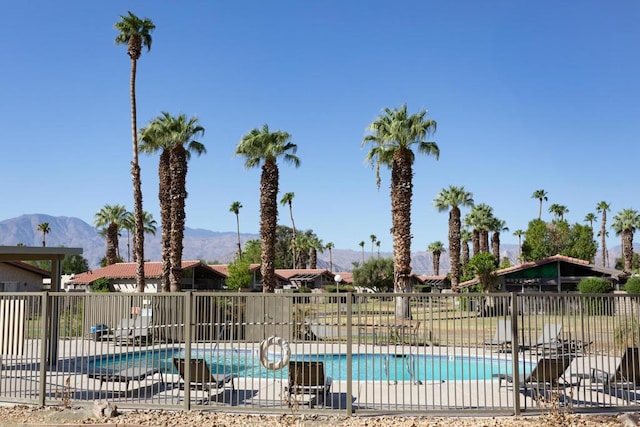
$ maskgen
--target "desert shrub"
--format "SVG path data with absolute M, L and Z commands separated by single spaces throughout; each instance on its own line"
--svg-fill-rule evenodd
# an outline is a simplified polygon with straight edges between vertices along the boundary
M 636 276 L 637 277 L 632 277 L 629 279 L 627 281 L 624 288 L 627 293 L 632 294 L 640 294 L 640 277 Z
M 633 317 L 629 317 L 625 320 L 623 320 L 619 326 L 617 326 L 614 332 L 614 337 L 616 344 L 623 348 L 626 347 L 637 345 L 637 341 L 638 321 Z

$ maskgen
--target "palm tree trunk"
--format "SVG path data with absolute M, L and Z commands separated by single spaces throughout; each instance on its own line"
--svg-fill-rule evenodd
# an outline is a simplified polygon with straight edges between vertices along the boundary
M 394 253 L 394 293 L 410 293 L 412 289 L 411 278 L 411 215 L 412 183 L 412 159 L 411 152 L 403 147 L 399 147 L 392 160 L 391 193 L 392 215 L 392 230 Z M 397 297 L 395 314 L 398 319 L 410 319 L 409 297 Z
M 330 272 L 333 272 L 333 266 L 332 253 L 332 249 L 330 246 L 329 250 L 330 262 Z
M 290 199 L 288 203 L 289 204 L 290 216 L 292 224 L 292 237 L 291 241 L 292 261 L 292 268 L 297 268 L 296 261 L 296 230 L 292 209 L 292 203 Z
M 494 232 L 492 236 L 491 243 L 492 241 L 492 252 L 494 256 L 499 263 L 500 259 L 500 233 L 498 232 Z
M 461 214 L 460 209 L 456 206 L 452 206 L 449 217 L 449 246 L 451 281 L 452 290 L 457 293 L 460 274 L 459 268 L 460 262 L 460 240 L 461 218 Z
M 141 187 L 141 176 L 138 158 L 137 114 L 136 105 L 136 92 L 135 88 L 137 64 L 137 60 L 132 58 L 131 63 L 130 89 L 131 107 L 132 135 L 132 140 L 133 160 L 131 166 L 131 170 L 133 185 L 135 231 L 134 247 L 135 257 L 137 262 L 136 275 L 136 290 L 141 293 L 145 291 L 144 259 L 144 231 L 143 208 L 143 199 Z
M 117 243 L 117 225 L 113 222 L 108 225 L 106 239 L 107 243 L 106 262 L 107 265 L 111 265 L 117 263 L 117 253 L 116 249 Z
M 633 253 L 633 232 L 630 230 L 623 230 L 622 237 L 622 247 L 624 259 L 624 272 L 631 272 L 632 267 Z
M 601 234 L 602 256 L 602 265 L 603 267 L 607 266 L 605 261 L 607 257 L 604 255 L 607 254 L 606 241 L 606 210 L 603 209 L 602 215 L 601 228 Z
M 437 276 L 439 275 L 440 254 L 441 253 L 433 253 L 433 257 L 432 261 L 433 265 L 434 275 Z
M 484 253 L 488 253 L 489 251 L 489 246 L 488 231 L 482 230 L 480 230 L 479 239 L 480 248 L 480 252 Z
M 243 259 L 242 258 L 241 242 L 240 233 L 239 218 L 239 214 L 236 214 L 237 229 L 238 247 L 238 253 L 239 259 Z
M 186 151 L 183 145 L 178 144 L 172 148 L 170 158 L 171 165 L 170 169 L 171 177 L 171 249 L 170 256 L 171 264 L 170 287 L 171 292 L 178 292 L 181 290 L 182 278 L 182 261 L 183 243 L 185 220 L 185 200 L 187 195 L 185 187 L 187 170 Z
M 472 242 L 473 256 L 474 256 L 480 253 L 480 231 L 477 229 L 473 229 L 472 232 Z
M 469 261 L 470 256 L 469 245 L 466 241 L 462 243 L 462 247 L 461 249 L 462 253 L 461 260 L 463 271 L 465 271 L 465 275 L 466 273 L 466 267 Z
M 310 269 L 316 269 L 317 267 L 317 249 L 312 247 L 310 250 L 310 255 L 309 259 Z
M 260 232 L 262 245 L 261 266 L 261 272 L 263 280 L 263 292 L 268 293 L 274 293 L 277 284 L 275 274 L 275 251 L 277 220 L 277 201 L 279 174 L 278 167 L 274 161 L 266 160 L 262 168 L 261 181 L 260 210 Z
M 171 188 L 170 159 L 170 149 L 164 149 L 160 156 L 159 165 L 159 196 L 161 212 L 161 247 L 162 267 L 161 286 L 162 292 L 170 292 L 171 261 L 170 257 L 171 251 L 171 205 L 170 201 L 171 197 L 170 186 Z
M 539 215 L 538 220 L 541 220 L 542 206 L 543 200 L 541 197 L 539 200 Z

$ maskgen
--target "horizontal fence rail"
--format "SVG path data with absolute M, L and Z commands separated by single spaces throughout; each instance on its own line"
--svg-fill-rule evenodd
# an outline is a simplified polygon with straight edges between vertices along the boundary
M 337 411 L 345 413 L 423 413 L 465 411 L 511 414 L 562 407 L 574 410 L 638 409 L 640 401 L 640 295 L 521 294 L 507 293 L 484 294 L 290 293 L 277 294 L 200 292 L 146 294 L 140 293 L 0 293 L 0 400 L 8 402 L 61 405 L 105 399 L 126 407 L 288 412 L 293 411 Z

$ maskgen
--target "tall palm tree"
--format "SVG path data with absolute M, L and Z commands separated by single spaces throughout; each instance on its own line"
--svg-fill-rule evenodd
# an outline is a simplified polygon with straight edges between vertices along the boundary
M 461 230 L 460 236 L 461 244 L 461 263 L 463 271 L 466 277 L 466 266 L 468 265 L 470 257 L 469 243 L 472 239 L 472 233 L 466 228 Z
M 607 253 L 608 255 L 606 244 L 606 237 L 607 233 L 606 229 L 607 213 L 611 207 L 609 202 L 602 201 L 597 204 L 596 209 L 598 213 L 601 213 L 601 230 L 599 234 L 601 238 L 602 254 L 602 266 L 605 267 L 606 261 L 608 258 Z
M 199 156 L 207 152 L 204 145 L 195 139 L 204 135 L 205 129 L 200 125 L 197 117 L 188 118 L 183 114 L 174 117 L 167 112 L 163 112 L 153 120 L 141 131 L 142 143 L 140 150 L 147 153 L 161 151 L 160 162 L 161 168 L 168 166 L 168 174 L 166 169 L 159 171 L 159 189 L 162 225 L 163 229 L 162 237 L 170 242 L 163 240 L 163 274 L 162 289 L 166 292 L 167 285 L 166 281 L 167 267 L 170 271 L 169 278 L 169 289 L 173 292 L 181 291 L 182 273 L 182 257 L 185 222 L 186 180 L 188 168 L 188 161 L 193 153 Z
M 317 252 L 323 253 L 325 247 L 322 240 L 314 235 L 310 237 L 309 242 L 310 246 L 309 247 L 309 269 L 317 269 Z
M 554 214 L 554 221 L 562 221 L 564 218 L 564 214 L 568 213 L 570 211 L 569 210 L 566 206 L 553 203 L 549 208 L 549 212 Z
M 360 248 L 361 246 L 362 254 L 362 263 L 364 266 L 364 250 L 365 242 L 363 241 L 362 240 L 359 244 Z
M 127 211 L 124 216 L 122 222 L 121 227 L 127 231 L 127 262 L 131 262 L 131 233 L 135 231 L 135 218 L 133 212 Z
M 469 232 L 471 236 L 470 240 L 472 244 L 472 251 L 474 256 L 480 253 L 480 232 L 478 226 L 478 214 L 476 210 L 472 209 L 464 218 L 464 226 L 471 230 Z
M 624 263 L 624 272 L 631 272 L 633 256 L 633 235 L 638 228 L 640 228 L 640 216 L 636 210 L 630 209 L 622 209 L 613 219 L 614 221 L 611 226 L 614 230 L 617 236 L 621 236 L 622 240 L 622 247 Z
M 488 205 L 481 203 L 482 204 L 475 205 L 465 217 L 465 225 L 471 228 L 473 235 L 472 234 L 473 256 L 477 255 L 478 253 L 489 252 L 489 241 L 488 236 L 493 216 L 493 208 Z
M 380 250 L 381 242 L 380 240 L 376 240 L 377 253 L 377 257 L 379 260 L 380 256 Z
M 496 260 L 500 261 L 500 233 L 505 231 L 509 231 L 509 227 L 506 227 L 506 222 L 497 218 L 493 217 L 491 222 L 490 229 L 492 233 L 492 237 L 491 241 L 492 245 L 492 253 Z
M 374 254 L 374 246 L 377 239 L 377 236 L 373 234 L 370 235 L 371 245 L 371 258 L 373 258 Z
M 517 256 L 518 262 L 521 262 L 521 252 L 522 248 L 521 241 L 522 236 L 526 234 L 525 233 L 523 230 L 519 229 L 513 233 L 513 235 L 518 237 L 518 254 Z
M 585 215 L 584 221 L 589 224 L 589 226 L 591 229 L 592 234 L 592 238 L 593 240 L 594 232 L 593 227 L 593 223 L 597 221 L 597 217 L 594 213 L 590 212 Z
M 242 257 L 241 240 L 240 235 L 239 216 L 239 212 L 242 207 L 243 207 L 241 203 L 238 201 L 234 201 L 230 206 L 229 211 L 235 214 L 236 218 L 237 228 L 238 250 L 238 256 L 240 260 Z
M 291 135 L 283 131 L 271 132 L 266 124 L 260 129 L 256 128 L 244 135 L 236 148 L 235 154 L 245 157 L 245 167 L 249 168 L 258 167 L 262 162 L 262 169 L 260 189 L 260 231 L 262 252 L 261 259 L 261 272 L 263 279 L 263 292 L 275 292 L 276 282 L 274 263 L 275 259 L 275 248 L 277 221 L 277 198 L 279 182 L 279 171 L 276 159 L 280 158 L 298 168 L 301 160 L 295 155 L 297 151 L 297 145 L 291 142 Z
M 371 143 L 373 146 L 365 157 L 376 169 L 376 181 L 379 189 L 380 185 L 380 167 L 385 166 L 391 168 L 391 198 L 392 222 L 391 233 L 393 237 L 394 263 L 394 293 L 411 293 L 411 210 L 413 182 L 413 163 L 416 156 L 411 147 L 415 146 L 419 153 L 439 157 L 439 148 L 435 142 L 425 141 L 435 131 L 437 125 L 434 120 L 426 118 L 426 109 L 411 115 L 407 115 L 407 105 L 405 104 L 398 109 L 393 110 L 386 108 L 383 114 L 369 125 L 370 134 L 365 137 L 362 143 L 364 145 Z M 396 298 L 396 318 L 410 318 L 409 303 L 408 298 Z
M 99 211 L 95 214 L 94 221 L 95 226 L 105 228 L 107 249 L 106 252 L 106 264 L 111 265 L 118 262 L 117 249 L 119 245 L 118 238 L 119 230 L 125 218 L 127 212 L 124 206 L 119 204 L 114 205 L 106 205 Z
M 145 235 L 150 234 L 155 236 L 157 231 L 157 221 L 154 219 L 152 214 L 146 211 L 143 211 L 143 230 Z M 135 251 L 133 255 L 134 257 L 134 262 L 137 262 Z M 133 237 L 134 241 L 134 248 L 135 246 L 135 242 L 136 236 L 134 233 Z
M 292 224 L 292 235 L 291 242 L 292 260 L 293 268 L 296 269 L 296 249 L 295 245 L 296 241 L 296 231 L 292 208 L 292 202 L 295 196 L 295 192 L 288 192 L 283 195 L 280 201 L 282 206 L 288 205 L 289 209 L 290 216 Z
M 333 250 L 335 246 L 333 242 L 328 242 L 325 246 L 325 248 L 329 251 L 330 265 L 330 272 L 334 271 L 333 270 L 333 266 L 332 251 Z
M 310 251 L 312 243 L 311 239 L 312 237 L 311 233 L 307 232 L 308 233 L 298 234 L 296 237 L 295 246 L 297 251 L 296 256 L 298 263 L 298 267 L 294 267 L 297 268 L 306 269 L 309 265 Z
M 461 207 L 472 207 L 474 203 L 472 193 L 465 191 L 464 186 L 458 187 L 452 185 L 447 189 L 442 189 L 434 201 L 435 207 L 441 212 L 449 210 L 448 238 L 449 242 L 450 270 L 452 292 L 457 292 L 460 275 L 460 256 L 461 246 L 460 242 L 461 224 Z
M 124 216 L 120 228 L 127 230 L 127 261 L 130 262 L 131 260 L 131 245 L 130 241 L 132 232 L 135 232 L 135 221 L 134 215 L 131 211 L 127 211 Z M 152 214 L 146 211 L 143 211 L 143 226 L 145 235 L 150 234 L 155 236 L 157 229 L 157 222 L 153 218 Z M 134 262 L 136 262 L 135 253 L 134 254 Z M 135 233 L 132 235 L 135 241 Z
M 128 10 L 128 15 L 120 15 L 121 20 L 114 25 L 118 33 L 115 39 L 116 45 L 127 45 L 127 53 L 131 60 L 130 87 L 131 116 L 132 128 L 132 144 L 133 158 L 131 166 L 134 201 L 134 213 L 136 228 L 134 243 L 134 250 L 137 261 L 136 278 L 136 287 L 138 292 L 144 292 L 145 287 L 144 266 L 144 225 L 140 169 L 138 159 L 138 143 L 136 97 L 135 83 L 136 83 L 137 62 L 141 55 L 142 50 L 145 46 L 150 52 L 152 41 L 151 34 L 156 27 L 149 18 L 141 19 Z
M 44 223 L 40 223 L 37 227 L 37 230 L 42 232 L 43 237 L 42 238 L 42 246 L 46 248 L 46 236 L 49 232 L 50 234 L 51 229 L 48 222 L 42 222 Z
M 436 276 L 440 275 L 439 274 L 440 258 L 441 254 L 445 252 L 445 248 L 443 242 L 439 241 L 435 241 L 428 245 L 427 251 L 432 253 L 433 258 L 432 259 L 434 274 Z
M 547 201 L 548 199 L 548 193 L 544 190 L 545 189 L 535 190 L 531 197 L 539 200 L 539 215 L 538 219 L 541 220 L 542 206 L 543 201 Z
M 598 220 L 597 219 L 596 215 L 594 213 L 590 212 L 585 215 L 584 221 L 590 224 L 589 225 L 593 230 L 593 223 Z

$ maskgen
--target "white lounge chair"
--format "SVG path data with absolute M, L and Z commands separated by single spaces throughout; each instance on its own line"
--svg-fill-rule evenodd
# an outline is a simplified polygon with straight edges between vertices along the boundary
M 487 347 L 494 347 L 496 346 L 504 349 L 511 345 L 512 341 L 512 328 L 510 319 L 499 319 L 498 321 L 493 339 L 484 341 L 484 345 Z
M 560 335 L 562 331 L 562 324 L 548 323 L 545 324 L 541 333 L 535 342 L 525 345 L 520 346 L 520 350 L 535 350 L 539 351 L 554 350 L 558 349 L 562 343 L 560 340 Z

